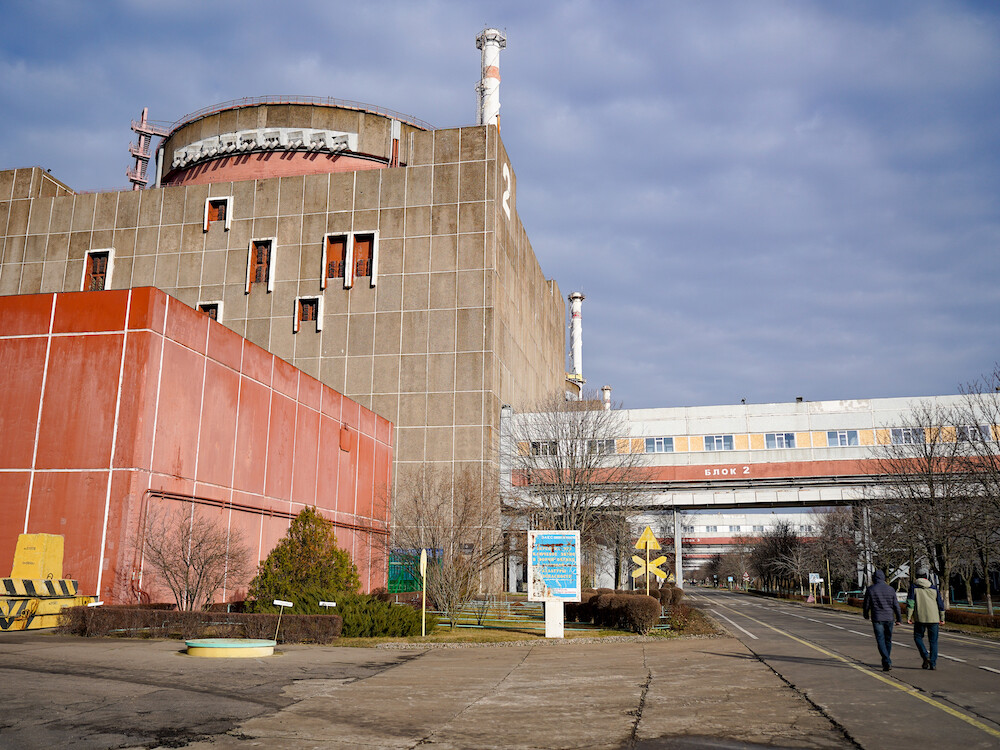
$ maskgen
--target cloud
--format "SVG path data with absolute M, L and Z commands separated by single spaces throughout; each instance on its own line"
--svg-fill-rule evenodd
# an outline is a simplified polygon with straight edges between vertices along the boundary
M 12 27 L 20 31 L 0 52 L 0 165 L 45 162 L 61 180 L 82 189 L 123 184 L 130 121 L 147 105 L 154 119 L 171 121 L 210 104 L 248 95 L 301 94 L 371 102 L 446 127 L 473 123 L 479 61 L 473 40 L 485 23 L 507 29 L 508 46 L 501 58 L 502 135 L 517 176 L 517 209 L 543 269 L 565 291 L 585 291 L 585 374 L 592 384 L 610 383 L 627 406 L 722 403 L 744 397 L 751 401 L 945 393 L 992 366 L 1000 330 L 1000 253 L 1000 11 L 981 3 L 893 1 L 875 4 L 585 2 L 512 3 L 488 9 L 461 2 L 289 3 L 278 9 L 260 2 L 84 4 L 47 1 L 8 7 Z

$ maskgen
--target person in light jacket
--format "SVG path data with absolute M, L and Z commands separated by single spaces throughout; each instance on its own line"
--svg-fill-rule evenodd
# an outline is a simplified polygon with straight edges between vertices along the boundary
M 922 669 L 935 670 L 938 652 L 939 625 L 945 623 L 945 610 L 943 601 L 939 591 L 928 578 L 927 570 L 921 570 L 909 590 L 907 603 L 908 607 L 908 622 L 914 625 L 913 635 L 914 640 L 923 660 Z M 924 639 L 925 631 L 928 637 L 929 649 L 925 646 Z
M 868 587 L 865 593 L 863 601 L 863 618 L 871 620 L 875 638 L 882 663 L 882 670 L 886 672 L 891 671 L 891 651 L 893 627 L 901 622 L 901 613 L 895 590 L 886 583 L 886 574 L 881 570 L 875 570 L 875 583 Z

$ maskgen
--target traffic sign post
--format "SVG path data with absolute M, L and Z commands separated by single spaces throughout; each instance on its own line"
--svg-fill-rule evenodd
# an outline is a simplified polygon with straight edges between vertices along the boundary
M 638 566 L 632 573 L 633 579 L 645 574 L 646 590 L 646 595 L 649 595 L 649 574 L 655 575 L 661 579 L 666 579 L 666 574 L 658 567 L 667 561 L 666 557 L 662 556 L 650 561 L 649 550 L 657 550 L 661 548 L 659 543 L 652 531 L 651 527 L 647 526 L 640 536 L 634 548 L 645 550 L 645 560 L 633 554 L 632 561 Z

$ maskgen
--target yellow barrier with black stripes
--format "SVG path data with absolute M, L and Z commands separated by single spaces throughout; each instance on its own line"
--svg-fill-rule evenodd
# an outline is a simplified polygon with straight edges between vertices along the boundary
M 78 581 L 71 579 L 31 579 L 5 578 L 0 580 L 0 630 L 5 631 L 23 630 L 56 627 L 59 623 L 59 617 L 62 610 L 67 607 L 86 605 L 94 601 L 94 597 L 78 595 Z

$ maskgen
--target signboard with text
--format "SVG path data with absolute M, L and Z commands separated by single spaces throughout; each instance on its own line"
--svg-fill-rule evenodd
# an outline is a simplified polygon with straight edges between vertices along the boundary
M 580 561 L 580 540 L 579 531 L 534 530 L 528 532 L 528 556 L 529 560 L 528 581 L 528 601 L 570 601 L 579 602 L 581 598 Z

